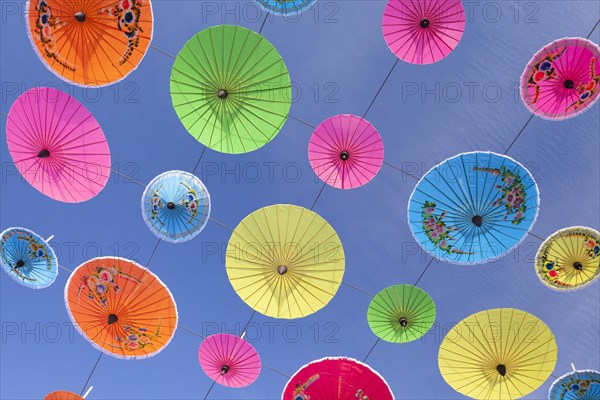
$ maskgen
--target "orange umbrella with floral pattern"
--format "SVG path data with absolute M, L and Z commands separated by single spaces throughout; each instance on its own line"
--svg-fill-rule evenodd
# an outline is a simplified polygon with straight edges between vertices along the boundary
M 109 257 L 100 257 L 88 261 L 79 266 L 70 276 L 65 289 L 65 302 L 68 313 L 76 329 L 95 347 L 106 354 L 119 358 L 128 359 L 147 358 L 155 355 L 165 348 L 172 338 L 176 329 L 178 318 L 176 304 L 169 290 L 156 275 L 133 261 L 121 258 Z
M 150 0 L 98 0 L 94 1 L 74 0 L 29 0 L 27 14 L 28 32 L 32 43 L 40 58 L 50 70 L 62 79 L 83 86 L 104 86 L 122 80 L 138 66 L 145 54 L 151 42 L 153 26 L 152 8 Z

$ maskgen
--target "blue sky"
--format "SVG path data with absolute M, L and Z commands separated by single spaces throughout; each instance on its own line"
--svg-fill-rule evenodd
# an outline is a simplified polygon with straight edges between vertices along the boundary
M 466 2 L 468 23 L 460 45 L 446 60 L 426 67 L 399 63 L 367 116 L 383 137 L 386 161 L 420 176 L 437 163 L 460 152 L 479 150 L 503 152 L 530 115 L 518 97 L 517 82 L 528 59 L 544 44 L 565 36 L 586 36 L 600 17 L 598 1 Z M 542 318 L 556 334 L 559 350 L 556 377 L 569 370 L 571 361 L 579 368 L 600 369 L 600 287 L 598 282 L 577 293 L 558 293 L 545 288 L 534 274 L 533 257 L 541 241 L 530 236 L 512 253 L 495 262 L 476 266 L 457 266 L 435 261 L 419 283 L 436 300 L 438 325 L 421 341 L 400 345 L 379 343 L 367 361 L 385 377 L 398 399 L 437 399 L 460 398 L 444 381 L 437 368 L 437 353 L 443 328 L 485 308 L 518 307 Z M 113 168 L 145 184 L 161 172 L 173 169 L 192 171 L 203 147 L 185 131 L 172 108 L 169 94 L 170 58 L 151 49 L 136 72 L 114 87 L 86 90 L 70 86 L 45 69 L 30 46 L 22 16 L 25 3 L 1 1 L 1 111 L 6 113 L 19 93 L 37 85 L 51 85 L 74 95 L 90 109 L 102 126 L 111 147 Z M 395 60 L 380 34 L 384 1 L 322 1 L 295 21 L 278 18 L 268 20 L 261 33 L 276 46 L 289 68 L 296 94 L 290 114 L 313 125 L 339 113 L 363 114 Z M 71 269 L 97 255 L 119 255 L 146 264 L 157 241 L 140 216 L 141 187 L 113 174 L 106 188 L 96 198 L 81 204 L 63 204 L 45 197 L 23 181 L 12 164 L 4 138 L 6 120 L 2 116 L 0 227 L 25 226 L 45 236 L 56 235 L 53 243 L 64 266 Z M 68 274 L 62 269 L 56 283 L 46 290 L 34 291 L 21 287 L 4 275 L 0 278 L 1 321 L 0 398 L 34 400 L 55 389 L 80 391 L 99 353 L 70 328 L 62 294 Z M 374 181 L 359 189 L 344 192 L 327 186 L 314 210 L 331 223 L 342 240 L 347 259 L 344 281 L 373 294 L 392 284 L 415 282 L 430 258 L 416 247 L 406 220 L 406 204 L 416 181 L 385 164 Z M 565 226 L 584 225 L 600 229 L 600 109 L 598 105 L 575 119 L 552 123 L 535 117 L 508 154 L 531 169 L 541 192 L 541 211 L 532 232 L 542 238 Z M 311 171 L 306 153 L 311 129 L 290 117 L 274 141 L 255 153 L 233 156 L 207 150 L 197 173 L 211 192 L 213 218 L 231 227 L 251 212 L 269 204 L 288 203 L 310 207 L 321 187 Z M 239 331 L 252 312 L 236 295 L 227 280 L 223 257 L 230 230 L 211 222 L 193 241 L 177 245 L 162 242 L 148 266 L 169 286 L 178 304 L 180 324 L 203 334 Z M 297 321 L 280 321 L 257 315 L 247 334 L 265 364 L 289 375 L 314 358 L 342 355 L 363 359 L 375 341 L 365 318 L 370 296 L 343 285 L 329 305 L 314 315 Z M 139 361 L 125 361 L 103 356 L 90 383 L 96 386 L 89 399 L 202 399 L 211 383 L 198 365 L 197 352 L 201 339 L 180 328 L 168 348 L 156 357 Z M 153 1 L 155 23 L 153 44 L 173 56 L 194 33 L 220 23 L 238 24 L 258 31 L 264 17 L 252 2 L 162 1 Z M 216 386 L 210 396 L 216 399 L 278 399 L 288 378 L 265 369 L 255 384 L 240 391 Z M 543 399 L 553 378 L 527 398 Z M 590 38 L 600 42 L 599 27 Z

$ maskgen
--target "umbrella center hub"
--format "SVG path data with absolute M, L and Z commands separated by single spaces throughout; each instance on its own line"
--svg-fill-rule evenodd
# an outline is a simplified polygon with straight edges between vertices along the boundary
M 429 27 L 430 23 L 431 22 L 427 19 L 424 19 L 420 21 L 420 25 L 422 28 L 426 28 Z
M 282 275 L 286 274 L 288 270 L 287 266 L 283 265 L 279 265 L 277 269 L 277 272 L 281 275 Z
M 79 11 L 74 14 L 74 18 L 77 19 L 75 20 L 81 23 L 85 21 L 86 20 L 86 16 L 84 12 Z
M 167 208 L 170 210 L 172 210 L 176 208 L 176 206 L 174 202 L 168 202 L 167 204 Z
M 564 81 L 564 88 L 569 89 L 573 89 L 574 87 L 574 82 L 572 80 L 568 79 Z
M 403 317 L 402 316 L 399 320 L 399 322 L 402 327 L 406 327 L 408 325 L 408 321 L 407 318 Z
M 229 94 L 227 90 L 223 89 L 220 89 L 217 94 L 218 97 L 223 100 L 227 98 Z
M 230 369 L 230 366 L 228 365 L 223 365 L 221 369 L 221 374 L 224 375 L 228 373 Z
M 577 271 L 581 271 L 583 270 L 583 266 L 581 262 L 578 261 L 573 263 L 573 268 L 577 270 Z
M 483 223 L 483 217 L 479 215 L 474 215 L 471 220 L 473 224 L 477 227 L 481 227 Z
M 118 319 L 117 315 L 113 314 L 110 314 L 108 317 L 108 325 L 111 325 L 117 322 L 118 320 Z
M 47 158 L 51 155 L 50 154 L 49 150 L 44 148 L 45 149 L 40 150 L 37 155 L 39 159 L 40 158 Z
M 505 376 L 507 371 L 506 366 L 503 364 L 498 364 L 496 367 L 497 372 L 502 376 Z
M 349 156 L 349 152 L 344 150 L 340 154 L 340 159 L 344 161 L 348 160 Z
M 20 268 L 24 266 L 25 264 L 25 262 L 24 261 L 20 259 L 21 260 L 18 260 L 16 264 L 16 268 Z

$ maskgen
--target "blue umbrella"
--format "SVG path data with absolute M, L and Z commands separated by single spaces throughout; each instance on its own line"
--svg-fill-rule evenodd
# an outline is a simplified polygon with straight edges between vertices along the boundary
M 181 171 L 169 171 L 156 176 L 146 188 L 142 197 L 142 215 L 150 230 L 159 238 L 172 243 L 184 242 L 193 238 L 204 228 L 209 218 L 210 210 L 210 197 L 206 188 L 200 179 L 189 173 Z
M 310 8 L 317 0 L 257 0 L 258 4 L 264 9 L 268 12 L 277 15 L 286 16 L 299 14 Z
M 425 250 L 436 258 L 455 264 L 475 264 L 488 262 L 507 254 L 523 240 L 533 225 L 537 216 L 539 205 L 539 193 L 536 183 L 527 169 L 509 157 L 489 152 L 473 152 L 460 154 L 441 163 L 430 170 L 417 184 L 410 198 L 408 206 L 408 218 L 410 228 L 414 237 Z
M 0 236 L 0 262 L 4 271 L 14 280 L 26 287 L 36 289 L 46 288 L 52 284 L 58 275 L 58 263 L 57 258 L 53 250 L 44 239 L 34 232 L 24 228 L 16 227 L 5 229 Z
M 600 372 L 592 370 L 575 370 L 558 378 L 551 386 L 548 397 L 549 400 L 596 400 L 600 399 Z

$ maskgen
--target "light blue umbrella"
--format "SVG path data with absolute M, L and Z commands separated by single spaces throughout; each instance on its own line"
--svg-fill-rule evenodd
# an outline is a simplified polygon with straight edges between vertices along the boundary
M 24 228 L 16 227 L 5 229 L 0 236 L 0 262 L 4 271 L 14 280 L 26 287 L 36 289 L 46 288 L 52 284 L 58 275 L 58 263 L 57 258 L 53 250 L 44 239 L 34 232 Z
M 410 198 L 408 206 L 408 220 L 413 235 L 418 242 L 428 253 L 441 260 L 457 264 L 475 264 L 488 262 L 507 254 L 524 239 L 536 220 L 539 206 L 539 194 L 537 186 L 529 171 L 519 163 L 506 156 L 489 152 L 471 152 L 457 155 L 432 168 L 417 184 Z
M 264 9 L 268 12 L 277 15 L 285 16 L 292 15 L 296 15 L 301 13 L 305 11 L 311 7 L 317 0 L 257 0 L 258 4 Z
M 600 399 L 600 372 L 593 370 L 575 370 L 558 378 L 551 386 L 548 397 L 549 400 L 596 400 Z
M 200 179 L 189 173 L 181 171 L 169 171 L 159 175 L 152 180 L 143 193 L 141 206 L 143 218 L 150 229 L 156 236 L 168 242 L 177 243 L 190 240 L 200 233 L 208 221 L 210 212 L 210 197 L 206 188 Z

